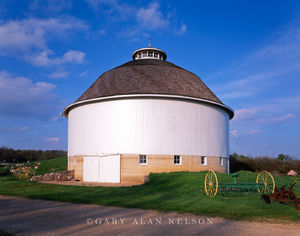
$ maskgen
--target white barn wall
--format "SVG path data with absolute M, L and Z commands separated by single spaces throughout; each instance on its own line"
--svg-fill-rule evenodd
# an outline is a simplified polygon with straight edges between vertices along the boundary
M 104 101 L 87 104 L 83 104 L 70 110 L 68 117 L 68 123 L 69 127 L 68 132 L 68 156 L 99 154 L 104 153 L 124 153 L 172 155 L 193 155 L 216 156 L 228 157 L 229 151 L 229 116 L 227 112 L 216 106 L 205 103 L 171 99 L 132 98 L 126 99 Z

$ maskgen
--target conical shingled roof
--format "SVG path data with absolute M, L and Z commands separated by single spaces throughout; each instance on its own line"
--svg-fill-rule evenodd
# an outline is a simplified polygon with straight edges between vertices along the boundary
M 148 94 L 178 95 L 183 96 L 198 98 L 214 102 L 223 105 L 219 98 L 206 86 L 198 76 L 184 69 L 169 62 L 162 60 L 144 59 L 142 60 L 133 60 L 102 74 L 86 91 L 83 95 L 78 98 L 76 102 L 97 98 L 117 95 Z
M 208 103 L 216 105 L 225 110 L 229 114 L 230 120 L 234 115 L 233 110 L 226 106 L 221 101 L 202 81 L 198 76 L 170 62 L 166 61 L 167 55 L 163 50 L 149 47 L 147 48 L 141 48 L 137 50 L 132 54 L 133 60 L 104 73 L 76 100 L 76 102 L 66 107 L 64 113 L 66 117 L 71 109 L 84 103 L 96 102 L 100 100 L 113 99 L 118 99 L 125 96 L 143 97 L 145 96 L 166 97 L 176 97 L 176 99 L 185 99 Z

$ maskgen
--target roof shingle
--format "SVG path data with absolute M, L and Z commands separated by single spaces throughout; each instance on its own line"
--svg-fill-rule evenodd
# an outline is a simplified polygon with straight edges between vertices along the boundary
M 133 60 L 104 73 L 78 98 L 76 102 L 97 98 L 117 95 L 140 94 L 152 94 L 175 95 L 193 97 L 207 100 L 218 103 L 223 105 L 219 98 L 206 86 L 198 76 L 178 66 L 164 60 L 144 59 L 142 60 Z

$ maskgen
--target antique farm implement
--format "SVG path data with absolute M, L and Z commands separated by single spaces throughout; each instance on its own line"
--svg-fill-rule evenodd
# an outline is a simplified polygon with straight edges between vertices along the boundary
M 273 177 L 270 173 L 266 171 L 262 171 L 258 173 L 255 183 L 241 182 L 237 182 L 237 178 L 239 175 L 239 173 L 233 173 L 232 175 L 233 179 L 233 183 L 226 183 L 218 182 L 217 174 L 213 171 L 208 171 L 205 177 L 204 185 L 205 187 L 205 192 L 208 196 L 212 197 L 216 196 L 218 192 L 258 192 L 264 194 L 269 194 L 274 193 L 275 189 L 275 182 Z
M 285 185 L 280 188 L 275 187 L 275 191 L 268 196 L 271 199 L 276 202 L 276 201 L 282 203 L 287 204 L 293 206 L 299 211 L 300 211 L 300 206 L 299 208 L 298 203 L 300 203 L 300 198 L 297 198 L 293 190 L 293 188 L 296 183 L 292 183 L 294 184 L 290 184 L 288 189 L 286 189 L 287 185 Z

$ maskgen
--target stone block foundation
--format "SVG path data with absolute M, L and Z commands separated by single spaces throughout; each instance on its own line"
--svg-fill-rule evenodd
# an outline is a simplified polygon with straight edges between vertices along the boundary
M 148 181 L 148 175 L 151 173 L 174 172 L 182 171 L 199 172 L 199 171 L 212 170 L 224 173 L 228 171 L 229 162 L 228 158 L 223 158 L 223 164 L 221 166 L 220 157 L 213 157 L 207 156 L 206 164 L 201 164 L 201 156 L 197 156 L 185 155 L 181 156 L 181 163 L 174 165 L 174 155 L 147 155 L 147 164 L 139 164 L 139 154 L 120 154 L 120 168 L 121 184 L 127 184 L 132 185 L 143 184 Z M 74 170 L 74 178 L 77 180 L 83 181 L 83 170 L 84 166 L 83 155 L 79 155 L 77 156 L 72 156 L 68 157 L 68 170 Z

